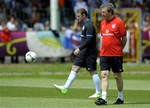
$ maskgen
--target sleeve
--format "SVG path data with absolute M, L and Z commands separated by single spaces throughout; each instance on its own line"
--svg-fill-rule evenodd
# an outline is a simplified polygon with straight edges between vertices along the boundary
M 121 37 L 126 36 L 126 28 L 124 23 L 121 19 L 119 22 L 119 27 L 120 35 Z
M 78 48 L 81 50 L 87 47 L 87 45 L 91 42 L 92 38 L 90 37 L 89 36 L 86 40 L 86 42 L 85 40 L 83 44 L 80 44 L 82 45 Z

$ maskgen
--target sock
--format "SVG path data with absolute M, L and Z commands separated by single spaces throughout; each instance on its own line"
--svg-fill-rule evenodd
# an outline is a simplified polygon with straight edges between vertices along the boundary
M 69 88 L 73 82 L 76 78 L 77 72 L 71 71 L 66 82 L 64 86 L 64 88 L 69 89 Z
M 107 92 L 102 92 L 102 100 L 103 98 L 106 102 L 107 100 Z
M 119 97 L 122 101 L 123 99 L 123 92 L 118 92 L 118 99 Z
M 98 75 L 99 74 L 95 74 L 93 75 L 92 76 L 95 87 L 96 91 L 96 93 L 100 93 L 100 79 Z

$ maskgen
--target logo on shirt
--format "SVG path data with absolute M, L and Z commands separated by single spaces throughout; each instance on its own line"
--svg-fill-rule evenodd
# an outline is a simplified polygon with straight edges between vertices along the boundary
M 82 29 L 83 31 L 85 28 L 85 26 L 83 26 Z
M 109 33 L 109 30 L 107 28 L 105 32 L 108 33 Z
M 112 24 L 112 28 L 115 28 L 116 26 L 116 24 Z

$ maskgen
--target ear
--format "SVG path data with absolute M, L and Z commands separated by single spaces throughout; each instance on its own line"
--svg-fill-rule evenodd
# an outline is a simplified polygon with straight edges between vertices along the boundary
M 84 19 L 86 16 L 84 13 L 83 15 Z

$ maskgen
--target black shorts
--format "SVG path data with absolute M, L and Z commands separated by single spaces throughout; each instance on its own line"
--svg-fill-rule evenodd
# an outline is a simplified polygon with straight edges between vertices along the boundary
M 81 52 L 76 58 L 74 62 L 74 65 L 79 66 L 83 68 L 86 68 L 87 71 L 95 71 L 97 67 L 97 62 L 96 64 L 97 56 L 97 52 L 89 51 L 91 52 Z
M 112 70 L 112 71 L 116 73 L 119 72 L 123 72 L 123 65 L 122 67 L 123 61 L 123 57 L 111 57 L 101 56 L 100 59 L 100 69 L 101 71 L 105 70 L 109 70 L 109 72 L 111 68 Z

